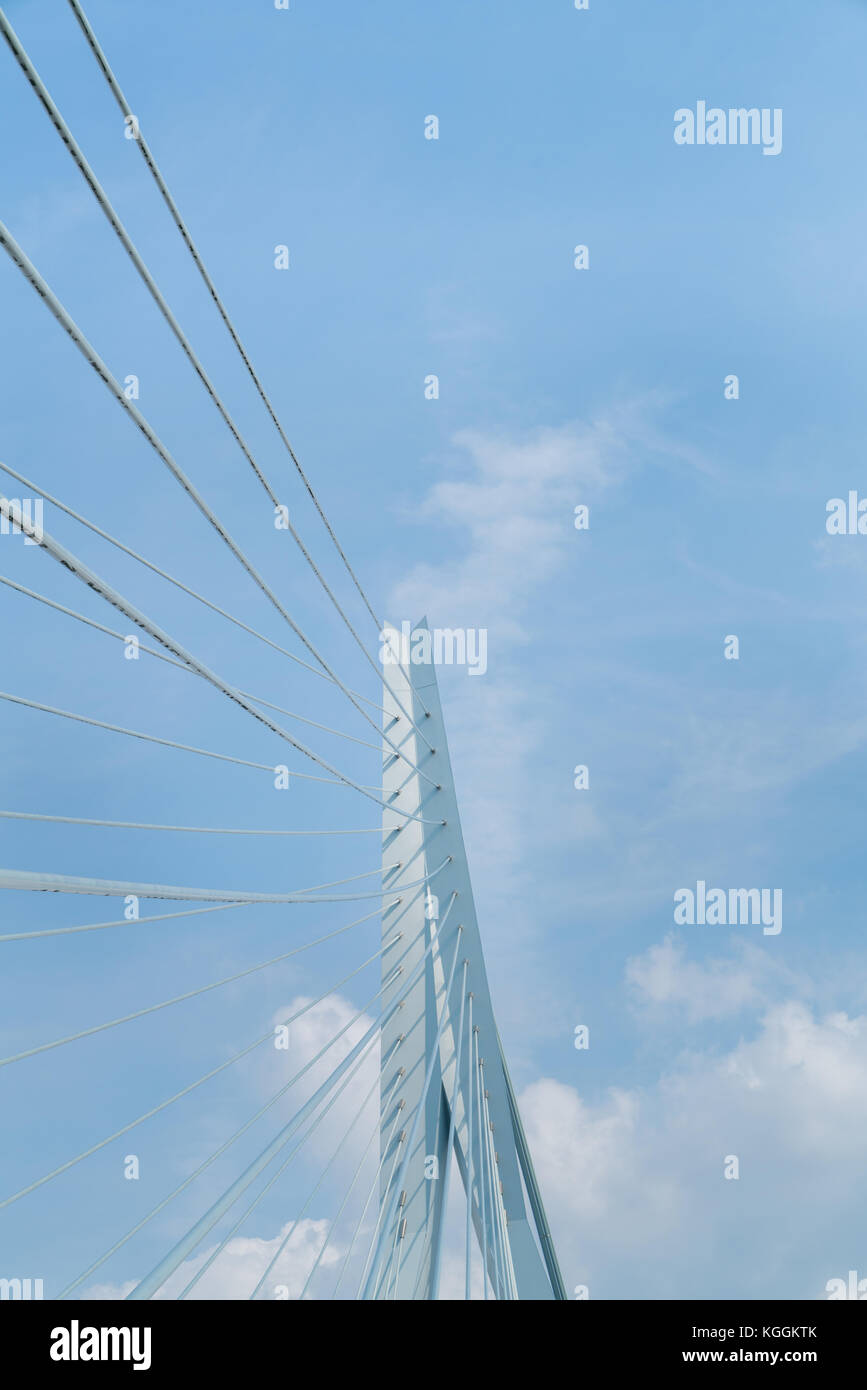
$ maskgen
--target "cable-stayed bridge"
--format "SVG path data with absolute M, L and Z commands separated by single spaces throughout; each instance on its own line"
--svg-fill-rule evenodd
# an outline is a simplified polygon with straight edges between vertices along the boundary
M 0 1081 L 88 1047 L 122 1048 L 123 1036 L 219 1003 L 318 950 L 333 974 L 323 989 L 299 994 L 287 1012 L 237 1049 L 220 1040 L 198 1072 L 169 1054 L 146 1080 L 147 1100 L 112 1081 L 90 1092 L 90 1139 L 79 1144 L 56 1126 L 36 1151 L 51 1156 L 0 1191 L 0 1219 L 69 1201 L 63 1188 L 108 1158 L 134 1180 L 147 1128 L 190 1111 L 202 1134 L 153 1197 L 46 1293 L 63 1299 L 91 1291 L 119 1270 L 143 1271 L 123 1292 L 130 1299 L 205 1297 L 222 1265 L 236 1258 L 263 1212 L 283 1211 L 279 1236 L 262 1246 L 233 1297 L 428 1300 L 440 1297 L 562 1299 L 565 1293 L 492 1007 L 434 665 L 409 658 L 398 630 L 383 622 L 338 540 L 79 0 L 67 3 L 193 264 L 271 432 L 266 454 L 283 470 L 277 478 L 224 401 L 6 15 L 0 12 L 5 44 L 231 439 L 239 484 L 264 497 L 270 532 L 261 560 L 214 499 L 207 466 L 170 446 L 11 229 L 0 223 L 0 242 L 10 265 L 33 291 L 31 334 L 47 312 L 92 373 L 88 386 L 119 405 L 129 437 L 166 479 L 187 519 L 233 577 L 214 597 L 183 544 L 168 548 L 175 505 L 154 552 L 85 513 L 73 483 L 62 497 L 17 460 L 0 460 L 7 483 L 0 490 L 2 585 L 13 630 L 38 629 L 45 643 L 73 641 L 82 668 L 38 691 L 8 654 L 0 702 L 34 740 L 62 738 L 112 792 L 112 806 L 59 802 L 52 780 L 34 779 L 30 804 L 0 806 L 2 823 L 33 834 L 29 859 L 50 843 L 59 863 L 0 869 L 4 902 L 0 946 L 23 974 L 76 968 L 80 951 L 102 980 L 136 973 L 123 951 L 131 946 L 146 976 L 162 930 L 182 943 L 183 984 L 174 982 L 167 951 L 159 999 L 112 1015 L 107 1003 L 87 1025 L 18 1040 L 0 1060 Z M 268 1052 L 271 1089 L 239 1125 L 220 1124 L 219 1087 Z M 135 722 L 122 705 L 106 717 L 115 675 L 90 682 L 80 674 L 148 662 L 156 674 Z M 250 965 L 244 944 L 268 911 L 279 912 L 279 952 Z M 297 613 L 298 570 L 329 614 L 313 637 Z M 154 769 L 146 804 L 164 808 L 159 819 L 140 817 L 141 785 L 107 776 L 129 751 L 136 779 Z M 311 540 L 284 501 L 290 474 L 325 546 Z M 197 824 L 174 817 L 199 773 L 208 810 Z M 242 967 L 193 983 L 189 966 L 241 954 Z M 226 824 L 226 807 L 248 808 L 278 806 L 267 824 Z M 272 580 L 274 538 L 293 545 L 294 570 Z M 362 810 L 365 824 L 346 827 L 329 800 L 337 795 Z M 311 909 L 349 915 L 333 919 L 309 938 L 300 925 Z M 136 862 L 136 844 L 144 846 L 151 873 L 121 873 L 114 866 Z M 328 864 L 329 878 L 305 887 L 303 867 Z M 187 864 L 214 870 L 194 887 L 178 871 Z M 227 887 L 231 868 L 251 865 L 247 888 Z M 202 737 L 179 736 L 180 716 L 190 709 Z M 239 742 L 212 747 L 204 732 L 224 728 Z M 257 803 L 241 785 L 252 773 L 268 795 Z M 281 792 L 290 788 L 293 826 L 285 825 Z M 92 900 L 80 920 L 67 920 L 80 898 Z M 349 606 L 358 611 L 375 642 L 363 638 Z M 150 1033 L 138 1047 L 156 1056 L 160 1045 Z M 370 866 L 371 835 L 381 841 L 381 859 Z M 122 905 L 100 916 L 102 897 Z M 366 953 L 357 938 L 379 932 Z M 347 994 L 363 984 L 360 1008 Z

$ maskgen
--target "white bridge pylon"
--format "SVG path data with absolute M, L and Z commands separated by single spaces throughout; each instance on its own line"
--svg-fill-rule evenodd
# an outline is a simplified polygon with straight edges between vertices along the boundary
M 502 1050 L 492 1008 L 433 663 L 415 664 L 387 664 L 383 727 L 408 761 L 384 744 L 383 802 L 419 818 L 409 819 L 383 811 L 383 867 L 401 861 L 384 879 L 382 982 L 404 967 L 383 993 L 380 1156 L 381 1163 L 379 1223 L 363 1294 L 364 1299 L 436 1299 L 440 1291 L 446 1210 L 453 1149 L 467 1201 L 464 1296 L 470 1298 L 473 1280 L 491 1298 L 566 1299 L 564 1288 Z M 384 649 L 401 658 L 400 633 L 389 625 Z M 388 1006 L 401 997 L 404 1003 L 388 1018 Z M 427 886 L 402 889 L 430 875 Z M 408 991 L 402 980 L 419 975 Z M 398 930 L 402 939 L 386 950 Z

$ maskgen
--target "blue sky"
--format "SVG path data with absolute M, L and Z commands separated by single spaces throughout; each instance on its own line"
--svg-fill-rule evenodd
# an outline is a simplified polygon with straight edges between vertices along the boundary
M 488 673 L 442 672 L 442 691 L 492 989 L 568 1286 L 587 1283 L 592 1297 L 822 1297 L 827 1279 L 867 1268 L 867 1225 L 858 1191 L 867 1152 L 867 995 L 863 938 L 866 538 L 826 536 L 825 503 L 864 483 L 864 192 L 857 175 L 867 132 L 862 73 L 867 11 L 856 3 L 712 6 L 567 3 L 316 4 L 138 5 L 92 0 L 86 10 L 290 436 L 365 586 L 391 618 L 489 629 Z M 2 218 L 116 375 L 140 377 L 139 407 L 352 686 L 374 698 L 377 684 L 286 537 L 7 50 L 0 54 Z M 8 260 L 2 266 L 2 460 L 280 642 L 288 635 Z M 321 992 L 348 958 L 334 946 L 162 1014 L 6 1069 L 0 1077 L 14 1141 L 3 1160 L 4 1192 L 52 1167 L 248 1042 L 291 1000 Z M 360 625 L 365 619 L 169 219 L 67 7 L 11 3 L 5 11 L 251 445 Z M 288 948 L 283 909 L 261 907 L 156 927 L 4 945 L 3 1055 L 234 972 Z M 256 826 L 285 814 L 260 776 L 2 703 L 3 807 L 114 819 Z M 2 1213 L 4 1264 L 55 1292 L 152 1205 L 267 1093 L 267 1069 L 249 1065 Z M 2 588 L 3 690 L 179 740 L 272 763 L 273 740 L 213 692 L 155 661 L 123 662 L 114 643 Z M 376 836 L 313 845 L 0 822 L 5 866 L 201 885 L 298 887 L 376 868 Z M 374 738 L 345 701 L 48 508 L 45 527 L 223 674 L 303 715 Z M 673 927 L 672 893 L 700 878 L 724 887 L 782 887 L 784 929 Z M 696 103 L 783 109 L 783 152 L 675 145 L 673 113 Z M 110 625 L 123 621 L 19 538 L 1 538 L 2 573 Z M 295 782 L 284 803 L 289 826 L 376 827 L 377 809 L 351 792 Z M 109 901 L 4 893 L 4 932 L 102 919 Z M 192 1200 L 145 1231 L 99 1277 L 116 1288 L 141 1275 L 201 1206 Z M 364 783 L 377 779 L 377 754 L 312 732 L 308 742 Z M 248 1235 L 270 1241 L 304 1190 L 302 1175 L 256 1213 Z M 308 908 L 311 937 L 363 914 L 362 905 Z M 375 966 L 344 992 L 358 1010 L 376 990 Z M 356 930 L 354 965 L 375 949 L 376 922 Z M 144 1180 L 120 1181 L 123 1153 L 140 1154 Z M 723 1157 L 740 1155 L 739 1182 L 723 1181 Z M 573 1049 L 575 1024 L 590 1025 L 590 1051 Z M 290 246 L 290 271 L 274 271 L 274 245 Z M 574 506 L 590 505 L 590 530 L 573 530 Z M 572 789 L 577 763 L 590 766 L 590 790 Z M 590 247 L 590 270 L 572 268 L 577 243 Z M 740 661 L 723 659 L 726 635 L 739 635 Z M 740 399 L 723 399 L 726 374 L 739 375 Z M 440 139 L 423 139 L 427 114 L 439 116 Z M 424 399 L 427 374 L 439 375 L 440 399 Z

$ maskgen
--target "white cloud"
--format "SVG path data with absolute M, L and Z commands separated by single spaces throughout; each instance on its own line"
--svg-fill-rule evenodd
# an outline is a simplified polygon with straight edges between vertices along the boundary
M 541 851 L 566 841 L 580 846 L 576 894 L 585 920 L 670 898 L 686 863 L 706 852 L 710 821 L 726 828 L 712 843 L 715 863 L 753 866 L 774 842 L 741 812 L 863 743 L 865 723 L 856 692 L 773 693 L 686 686 L 677 672 L 598 661 L 591 677 L 611 687 L 611 699 L 582 724 L 609 754 L 608 781 L 627 780 L 631 793 L 625 805 L 595 793 L 576 809 L 576 797 L 551 795 L 551 763 L 562 755 L 564 782 L 579 756 L 550 735 L 570 731 L 562 694 L 540 663 L 550 655 L 535 638 L 574 552 L 573 505 L 596 501 L 630 474 L 637 457 L 662 449 L 637 410 L 595 426 L 571 426 L 504 441 L 469 432 L 457 437 L 465 472 L 436 482 L 416 516 L 442 526 L 450 557 L 439 565 L 418 566 L 396 587 L 388 612 L 394 622 L 427 614 L 432 625 L 489 627 L 489 674 L 476 681 L 449 679 L 447 717 L 470 860 L 483 906 L 483 934 L 498 945 L 490 969 L 508 988 L 507 1038 L 537 1039 L 563 1020 L 563 973 L 551 969 L 545 929 L 566 890 L 555 875 L 539 894 Z M 846 1212 L 850 1212 L 867 1154 L 867 1028 L 866 1020 L 809 1006 L 811 989 L 766 949 L 734 940 L 731 957 L 692 962 L 675 938 L 631 957 L 626 981 L 641 1022 L 676 1024 L 680 1050 L 648 1086 L 614 1089 L 600 1099 L 548 1078 L 524 1089 L 520 1104 L 568 1283 L 590 1284 L 592 1296 L 773 1296 L 820 1296 L 826 1277 L 857 1262 Z M 691 1052 L 682 1050 L 683 1026 L 724 1019 L 744 1024 L 745 1037 Z M 741 1161 L 741 1179 L 726 1182 L 723 1163 L 730 1153 Z M 790 1231 L 795 1212 L 810 1212 L 802 1233 Z M 791 1251 L 791 1269 L 778 1268 L 782 1250 Z M 702 462 L 682 455 L 676 463 L 699 469 Z M 579 842 L 573 818 L 584 811 Z
M 686 944 L 670 933 L 661 944 L 656 944 L 639 956 L 630 957 L 626 964 L 626 978 L 637 1004 L 653 1009 L 678 1007 L 690 1022 L 721 1018 L 758 1004 L 763 997 L 760 981 L 776 968 L 767 953 L 745 944 L 740 946 L 738 959 L 714 959 L 701 963 L 686 960 Z
M 263 1094 L 270 1096 L 305 1067 L 310 1067 L 275 1106 L 273 1114 L 285 1122 L 328 1078 L 363 1037 L 375 1020 L 363 1011 L 357 1019 L 358 1006 L 336 992 L 288 1025 L 288 1048 L 277 1048 L 273 1043 L 265 1046 L 257 1082 Z M 334 1170 L 339 1176 L 358 1161 L 378 1121 L 379 1046 L 376 1035 L 361 1059 L 350 1064 L 351 1078 L 335 1099 L 336 1086 L 316 1113 L 323 1116 L 300 1152 L 304 1161 L 327 1162 L 344 1139 Z M 298 995 L 274 1013 L 271 1025 L 275 1027 L 311 1003 L 310 997 Z M 337 1039 L 318 1060 L 314 1060 L 331 1039 Z M 327 1113 L 321 1112 L 334 1099 Z
M 247 1300 L 293 1225 L 290 1219 L 273 1238 L 234 1237 L 226 1246 L 189 1295 L 191 1299 L 216 1300 Z M 259 1298 L 267 1299 L 284 1298 L 298 1299 L 326 1238 L 329 1224 L 327 1219 L 301 1219 L 275 1262 Z M 162 1287 L 156 1298 L 175 1300 L 215 1248 L 212 1244 L 193 1259 L 184 1262 Z M 93 1286 L 81 1296 L 89 1300 L 124 1299 L 138 1281 L 129 1281 L 120 1286 L 108 1285 Z M 330 1241 L 320 1264 L 320 1270 L 332 1270 L 346 1252 L 338 1245 Z
M 567 1284 L 588 1283 L 592 1297 L 689 1297 L 698 1286 L 708 1295 L 717 1280 L 724 1297 L 821 1297 L 827 1276 L 858 1261 L 858 1235 L 851 1232 L 851 1204 L 860 1190 L 867 1153 L 867 1019 L 835 1012 L 819 1017 L 797 999 L 768 1006 L 754 1036 L 720 1055 L 711 1049 L 683 1056 L 649 1089 L 612 1092 L 596 1104 L 587 1103 L 575 1088 L 550 1079 L 530 1084 L 520 1098 L 521 1110 Z M 727 1182 L 723 1165 L 730 1154 L 739 1159 L 740 1179 Z M 779 1249 L 785 1249 L 791 1269 L 779 1269 Z M 680 1003 L 680 984 L 668 996 Z M 677 965 L 660 978 L 676 978 Z
M 641 402 L 589 424 L 575 423 L 506 437 L 465 430 L 453 438 L 461 463 L 434 485 L 411 518 L 440 528 L 447 544 L 455 538 L 458 552 L 437 565 L 417 565 L 392 591 L 387 611 L 391 621 L 416 620 L 426 614 L 432 626 L 488 629 L 488 673 L 477 679 L 445 672 L 448 730 L 464 828 L 477 892 L 484 895 L 488 920 L 495 922 L 503 972 L 514 971 L 535 1001 L 533 1013 L 550 992 L 544 963 L 528 958 L 526 926 L 515 903 L 532 899 L 538 866 L 533 861 L 535 843 L 552 829 L 527 811 L 539 795 L 537 769 L 549 733 L 551 694 L 537 667 L 538 647 L 528 647 L 532 634 L 526 622 L 535 602 L 559 579 L 577 538 L 572 511 L 579 502 L 592 503 L 626 476 L 635 447 L 642 441 L 649 404 Z M 558 822 L 558 833 L 598 834 L 597 818 L 589 802 L 572 799 Z M 568 755 L 563 762 L 564 787 L 570 786 Z
M 351 1067 L 298 1130 L 276 1162 L 280 1165 L 309 1130 L 311 1137 L 302 1144 L 292 1162 L 307 1169 L 299 1189 L 306 1193 L 328 1164 L 331 1182 L 316 1200 L 324 1204 L 329 1215 L 319 1220 L 302 1215 L 268 1278 L 263 1297 L 274 1297 L 275 1286 L 286 1286 L 289 1298 L 297 1298 L 325 1240 L 333 1211 L 352 1180 L 353 1191 L 341 1222 L 323 1256 L 313 1289 L 315 1295 L 323 1275 L 330 1293 L 327 1275 L 344 1251 L 349 1229 L 355 1224 L 375 1173 L 380 1152 L 376 1140 L 379 1118 L 379 1046 L 376 1034 L 369 1049 Z M 321 1086 L 372 1026 L 373 1019 L 345 997 L 335 992 L 289 1025 L 288 1049 L 265 1045 L 250 1074 L 262 1099 L 271 1098 L 293 1076 L 313 1062 L 308 1071 L 272 1108 L 269 1133 L 275 1133 Z M 191 1293 L 190 1298 L 247 1299 L 294 1222 L 291 1218 L 273 1238 L 237 1235 L 229 1241 Z M 158 1298 L 176 1298 L 215 1248 L 213 1243 L 182 1264 L 160 1289 Z M 123 1298 L 139 1280 L 119 1285 L 94 1285 L 82 1296 L 94 1299 Z M 273 1013 L 272 1026 L 276 1027 L 311 1003 L 311 998 L 299 994 Z M 336 1038 L 333 1046 L 317 1057 L 328 1042 Z M 338 1089 L 350 1074 L 351 1079 L 339 1095 Z
M 414 620 L 427 613 L 433 626 L 487 627 L 501 644 L 524 637 L 521 620 L 537 590 L 559 572 L 566 547 L 574 540 L 573 509 L 578 502 L 589 502 L 624 475 L 628 448 L 623 427 L 628 411 L 622 420 L 540 429 L 522 438 L 496 437 L 469 429 L 456 435 L 453 442 L 466 458 L 465 477 L 445 478 L 435 484 L 414 515 L 416 519 L 462 530 L 467 537 L 463 557 L 440 565 L 420 564 L 392 591 L 389 605 L 391 621 Z

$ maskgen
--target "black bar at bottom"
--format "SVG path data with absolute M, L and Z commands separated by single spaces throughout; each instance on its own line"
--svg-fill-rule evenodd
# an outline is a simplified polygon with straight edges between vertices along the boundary
M 224 1380 L 235 1371 L 259 1376 L 264 1369 L 294 1379 L 310 1368 L 331 1378 L 342 1365 L 357 1376 L 368 1360 L 389 1350 L 389 1363 L 404 1376 L 418 1362 L 419 1338 L 436 1339 L 438 1359 L 460 1335 L 462 1363 L 477 1356 L 490 1373 L 492 1359 L 510 1347 L 543 1360 L 536 1372 L 551 1370 L 551 1354 L 563 1350 L 576 1377 L 620 1370 L 667 1374 L 676 1368 L 689 1375 L 717 1369 L 800 1367 L 826 1374 L 859 1364 L 867 1327 L 865 1311 L 844 1301 L 582 1302 L 509 1305 L 509 1312 L 495 1303 L 451 1304 L 445 1321 L 443 1306 L 308 1302 L 300 1310 L 291 1302 L 47 1302 L 0 1301 L 0 1368 L 8 1374 L 11 1362 L 18 1377 L 36 1372 L 52 1379 L 110 1371 L 114 1375 L 212 1374 Z

